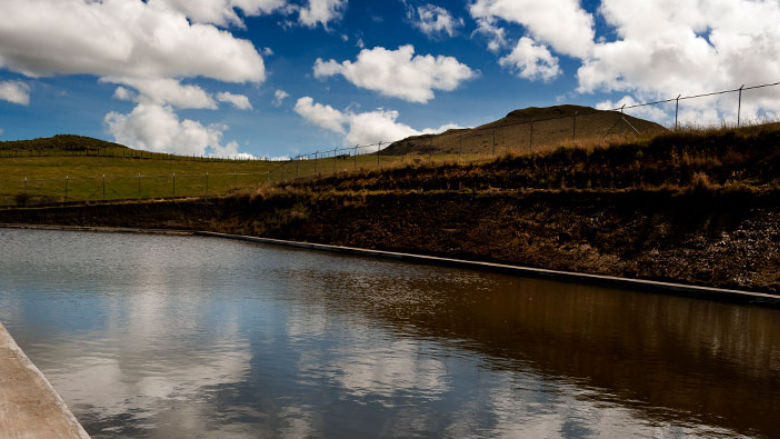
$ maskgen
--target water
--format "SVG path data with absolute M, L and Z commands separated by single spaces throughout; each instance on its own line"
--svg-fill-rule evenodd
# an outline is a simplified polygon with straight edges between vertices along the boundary
M 450 437 L 454 438 L 719 437 L 780 437 L 780 313 L 776 310 L 521 278 L 490 273 L 408 264 L 206 238 L 39 231 L 0 230 L 0 318 L 94 438 L 281 438 Z

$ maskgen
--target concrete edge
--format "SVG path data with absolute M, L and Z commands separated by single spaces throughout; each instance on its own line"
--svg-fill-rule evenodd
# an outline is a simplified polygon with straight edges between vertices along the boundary
M 692 297 L 702 299 L 715 299 L 732 302 L 774 307 L 780 307 L 780 296 L 758 292 L 691 285 L 670 282 L 625 278 L 614 276 L 590 274 L 529 267 L 498 263 L 466 260 L 399 252 L 376 250 L 352 247 L 265 238 L 205 231 L 195 231 L 194 235 L 252 242 L 297 248 L 332 252 L 434 265 L 499 272 L 526 277 L 591 284 Z
M 708 300 L 716 300 L 769 307 L 780 308 L 780 295 L 743 290 L 728 289 L 651 280 L 627 278 L 530 267 L 499 263 L 467 260 L 408 253 L 368 249 L 353 247 L 266 238 L 207 231 L 195 231 L 160 229 L 42 225 L 16 224 L 0 224 L 0 228 L 72 231 L 83 231 L 109 233 L 136 233 L 181 236 L 202 236 L 251 242 L 296 248 L 357 255 L 367 257 L 398 260 L 416 263 L 498 272 L 525 277 L 538 278 L 568 282 L 574 282 L 689 297 Z
M 72 413 L 62 398 L 43 374 L 18 345 L 2 323 L 0 323 L 0 339 L 5 346 L 16 355 L 16 359 L 25 370 L 32 375 L 32 386 L 35 382 L 39 383 L 39 390 L 52 398 L 57 408 L 60 412 L 76 438 L 83 439 L 90 439 L 90 437 L 81 424 Z

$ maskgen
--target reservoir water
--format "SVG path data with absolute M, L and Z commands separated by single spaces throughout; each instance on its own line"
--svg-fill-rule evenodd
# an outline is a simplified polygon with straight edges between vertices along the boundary
M 402 438 L 413 437 L 490 438 L 579 438 L 780 437 L 780 311 L 771 309 L 462 270 L 337 255 L 208 238 L 0 229 L 0 319 L 69 405 L 89 433 L 96 438 Z

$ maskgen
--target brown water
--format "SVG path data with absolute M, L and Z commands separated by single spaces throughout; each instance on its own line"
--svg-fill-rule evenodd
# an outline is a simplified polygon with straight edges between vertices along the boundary
M 203 238 L 0 230 L 0 318 L 68 403 L 88 431 L 96 438 L 413 437 L 490 438 L 541 437 L 780 437 L 780 314 L 777 310 L 571 284 L 525 279 L 490 273 L 382 261 Z

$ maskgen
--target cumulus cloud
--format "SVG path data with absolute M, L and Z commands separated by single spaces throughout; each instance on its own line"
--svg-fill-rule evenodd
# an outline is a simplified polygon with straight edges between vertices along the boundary
M 547 82 L 560 75 L 561 71 L 558 63 L 558 58 L 553 56 L 545 46 L 540 44 L 535 44 L 533 40 L 527 37 L 522 37 L 518 42 L 516 46 L 511 53 L 506 56 L 501 58 L 499 62 L 501 66 L 510 68 L 516 72 L 518 77 L 532 80 L 536 80 L 540 79 Z
M 138 102 L 154 103 L 160 105 L 169 104 L 177 108 L 190 109 L 216 109 L 217 105 L 212 96 L 196 85 L 182 85 L 178 80 L 172 79 L 107 78 L 103 78 L 99 81 L 108 83 L 123 84 L 134 88 L 140 93 L 136 95 L 123 87 L 118 87 L 113 96 L 122 100 L 132 100 Z
M 404 45 L 395 50 L 389 50 L 382 47 L 361 50 L 355 62 L 345 61 L 341 63 L 332 59 L 328 61 L 317 59 L 313 69 L 316 78 L 326 78 L 331 76 L 340 75 L 358 87 L 376 91 L 384 95 L 399 98 L 410 102 L 425 103 L 434 97 L 434 90 L 451 91 L 458 87 L 461 82 L 476 77 L 476 73 L 453 57 L 425 55 L 414 55 L 415 51 L 413 45 Z
M 593 44 L 594 36 L 594 21 L 592 15 L 581 8 L 578 0 L 549 0 L 542 2 L 535 0 L 477 0 L 469 6 L 469 13 L 479 24 L 483 31 L 495 33 L 494 29 L 498 20 L 522 25 L 536 41 L 542 41 L 550 45 L 555 51 L 566 55 L 584 57 L 588 55 Z
M 33 77 L 60 74 L 90 74 L 98 76 L 152 78 L 190 77 L 201 76 L 229 82 L 264 82 L 266 73 L 263 60 L 251 42 L 236 38 L 228 32 L 209 24 L 191 23 L 185 14 L 161 0 L 140 1 L 120 0 L 93 1 L 81 0 L 3 0 L 0 22 L 0 66 Z
M 244 27 L 244 23 L 235 10 L 239 9 L 247 16 L 256 16 L 264 14 L 268 14 L 283 8 L 286 4 L 286 0 L 158 0 L 182 12 L 196 22 L 203 23 L 211 23 L 223 26 L 231 24 Z
M 344 135 L 344 145 L 365 145 L 380 142 L 391 142 L 411 136 L 436 133 L 458 127 L 453 124 L 445 125 L 437 129 L 426 129 L 419 131 L 397 121 L 399 115 L 398 111 L 379 109 L 372 111 L 357 113 L 350 111 L 340 111 L 330 106 L 317 103 L 310 97 L 301 97 L 293 109 L 306 120 L 322 128 Z
M 277 89 L 274 93 L 274 97 L 272 102 L 274 106 L 279 107 L 282 105 L 284 100 L 289 97 L 289 94 L 285 91 L 281 89 Z
M 504 29 L 496 25 L 496 20 L 492 18 L 481 18 L 477 20 L 477 28 L 472 35 L 481 34 L 489 38 L 488 49 L 492 52 L 497 52 L 508 45 Z
M 299 6 L 292 8 L 298 12 L 298 22 L 306 27 L 313 28 L 320 24 L 327 30 L 329 22 L 340 20 L 347 6 L 347 0 L 308 0 L 306 6 Z
M 236 108 L 243 110 L 250 110 L 253 108 L 247 96 L 239 94 L 235 94 L 228 92 L 221 92 L 217 94 L 217 99 L 221 102 L 226 102 L 232 104 Z
M 465 24 L 462 18 L 456 19 L 444 8 L 431 4 L 427 4 L 416 8 L 410 6 L 408 16 L 413 22 L 414 26 L 430 37 L 437 37 L 445 34 L 451 37 L 455 35 L 458 28 L 462 27 Z
M 666 107 L 661 105 L 657 106 L 645 106 L 624 110 L 625 113 L 633 116 L 650 120 L 660 123 L 668 123 L 670 120 L 670 115 L 665 111 Z M 631 107 L 640 103 L 631 96 L 625 96 L 615 102 L 608 100 L 603 101 L 596 104 L 594 108 L 601 110 L 612 110 L 624 107 Z
M 577 72 L 580 92 L 607 91 L 622 91 L 632 93 L 640 99 L 670 98 L 680 93 L 689 94 L 735 88 L 742 84 L 757 84 L 776 81 L 780 76 L 780 10 L 780 3 L 736 0 L 718 2 L 710 1 L 684 1 L 669 5 L 659 0 L 649 0 L 629 7 L 624 1 L 604 0 L 599 11 L 609 26 L 613 27 L 617 37 L 614 41 L 598 42 Z M 765 114 L 780 112 L 780 89 L 763 89 L 758 96 L 747 92 L 743 97 L 743 117 L 756 118 L 762 110 Z M 713 113 L 706 108 L 714 105 L 725 119 L 735 119 L 736 109 L 734 95 L 714 99 L 684 101 L 685 109 L 680 112 L 710 120 Z
M 140 103 L 128 114 L 113 112 L 108 113 L 104 119 L 109 131 L 118 142 L 133 147 L 150 151 L 165 152 L 188 155 L 202 155 L 235 156 L 239 155 L 237 143 L 231 142 L 225 145 L 220 144 L 223 133 L 228 127 L 220 124 L 205 126 L 198 122 L 187 119 L 181 121 L 171 106 L 151 103 Z
M 0 100 L 4 100 L 16 104 L 28 106 L 30 101 L 29 90 L 29 86 L 25 83 L 21 81 L 0 81 Z

